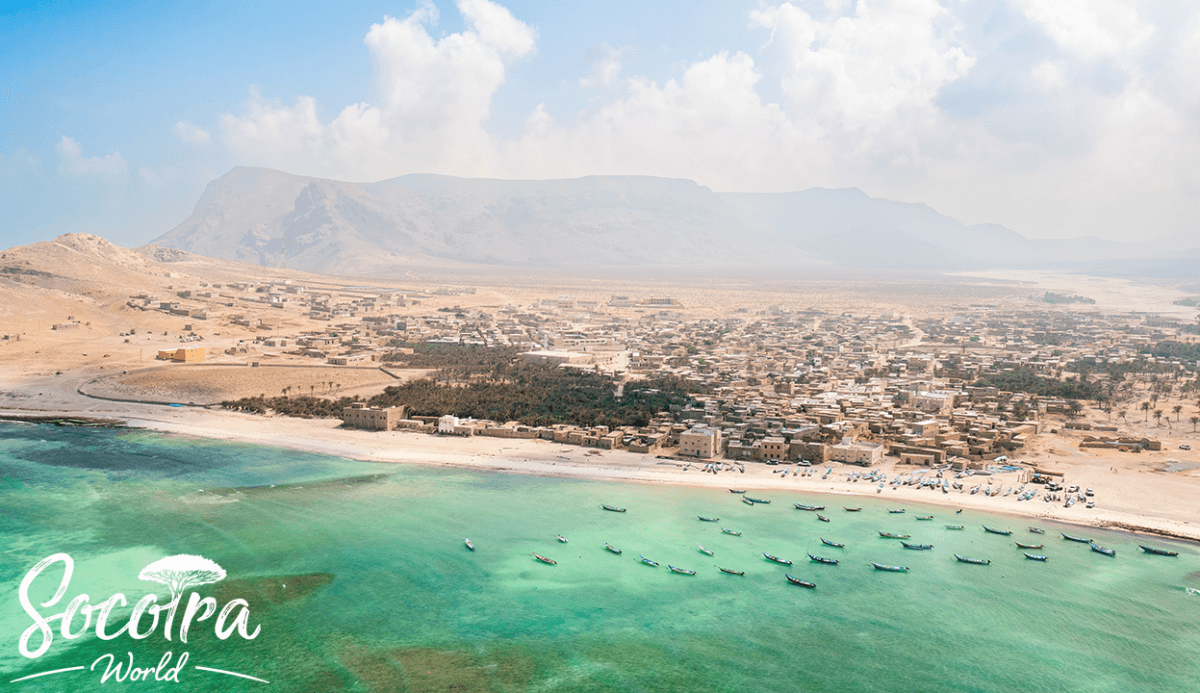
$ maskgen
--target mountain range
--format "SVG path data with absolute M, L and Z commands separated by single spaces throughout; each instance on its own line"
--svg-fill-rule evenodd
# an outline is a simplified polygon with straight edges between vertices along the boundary
M 595 176 L 566 180 L 497 180 L 414 174 L 375 183 L 355 183 L 300 176 L 268 169 L 240 167 L 211 182 L 188 218 L 151 244 L 215 258 L 256 264 L 343 275 L 393 274 L 411 267 L 492 266 L 560 268 L 662 268 L 708 270 L 719 268 L 838 268 L 953 271 L 1001 268 L 1067 268 L 1153 256 L 1146 246 L 1089 238 L 1033 240 L 997 224 L 966 225 L 927 206 L 871 197 L 857 189 L 813 189 L 784 193 L 719 193 L 687 180 L 634 176 Z

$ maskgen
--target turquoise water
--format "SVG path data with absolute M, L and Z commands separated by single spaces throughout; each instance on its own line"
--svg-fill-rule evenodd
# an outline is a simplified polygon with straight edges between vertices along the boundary
M 8 691 L 101 690 L 99 672 L 67 672 L 10 684 L 13 679 L 132 652 L 137 666 L 153 666 L 167 649 L 191 656 L 179 683 L 107 682 L 103 690 L 307 691 L 1200 691 L 1200 598 L 1183 590 L 1200 586 L 1200 552 L 1191 544 L 1153 541 L 1181 552 L 1177 559 L 1142 555 L 1135 535 L 1046 524 L 1046 536 L 1028 534 L 1024 520 L 909 505 L 906 515 L 888 515 L 897 500 L 854 499 L 862 513 L 844 513 L 842 499 L 790 490 L 758 493 L 774 503 L 750 507 L 725 491 L 577 481 L 367 463 L 283 450 L 195 440 L 137 431 L 0 424 L 0 680 Z M 165 555 L 188 553 L 212 558 L 229 572 L 225 581 L 197 590 L 219 600 L 246 598 L 261 633 L 254 641 L 217 639 L 208 623 L 194 625 L 188 645 L 160 638 L 55 640 L 48 653 L 33 661 L 18 655 L 16 638 L 32 622 L 17 603 L 17 586 L 36 561 L 59 551 L 73 556 L 76 571 L 65 599 L 87 592 L 95 603 L 120 590 L 133 600 L 162 586 L 137 580 L 140 568 Z M 1119 553 L 1112 559 L 1061 539 L 1058 530 L 1091 537 Z M 935 544 L 933 551 L 915 552 L 876 535 L 878 530 L 911 534 L 913 542 Z M 1045 544 L 1046 564 L 1027 561 L 1012 540 Z M 828 504 L 829 524 L 791 506 L 791 502 Z M 195 664 L 257 676 L 268 684 L 190 669 Z M 909 565 L 907 575 L 874 571 L 869 562 Z M 991 559 L 989 567 L 959 564 L 953 553 Z M 785 572 L 818 583 L 815 591 L 787 584 Z M 838 567 L 810 563 L 808 553 L 841 559 Z M 1015 530 L 1012 538 L 983 533 L 981 524 Z M 763 551 L 795 561 L 790 568 L 767 562 Z M 666 564 L 698 571 L 696 577 L 672 574 Z M 47 572 L 46 600 L 62 569 Z M 555 567 L 534 561 L 533 551 L 556 559 Z M 639 553 L 662 563 L 659 569 L 638 563 Z M 820 537 L 846 543 L 845 550 L 823 546 Z M 746 571 L 744 577 L 722 574 L 717 565 Z M 601 503 L 627 507 L 627 513 L 604 512 Z M 618 557 L 602 549 L 607 541 L 625 552 Z M 720 533 L 721 525 L 743 532 L 740 538 Z M 721 517 L 718 523 L 700 523 L 696 515 Z M 946 523 L 966 525 L 962 533 L 943 529 Z M 927 510 L 934 522 L 914 520 Z

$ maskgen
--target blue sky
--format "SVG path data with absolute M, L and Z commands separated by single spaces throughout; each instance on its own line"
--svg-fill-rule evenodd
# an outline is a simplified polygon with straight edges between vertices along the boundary
M 507 178 L 549 178 L 601 174 L 641 174 L 688 178 L 719 191 L 782 191 L 814 187 L 859 187 L 871 195 L 924 203 L 968 223 L 997 222 L 1032 237 L 1092 235 L 1124 241 L 1166 237 L 1195 242 L 1200 205 L 1200 4 L 1146 0 L 898 0 L 555 2 L 535 1 L 349 2 L 9 2 L 0 13 L 0 245 L 7 248 L 75 231 L 97 233 L 125 246 L 145 243 L 185 218 L 207 183 L 237 165 L 267 166 L 301 174 L 353 180 L 375 180 L 416 172 Z

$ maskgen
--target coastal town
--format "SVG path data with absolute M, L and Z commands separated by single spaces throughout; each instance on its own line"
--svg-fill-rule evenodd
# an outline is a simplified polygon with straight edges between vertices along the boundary
M 125 309 L 161 313 L 184 321 L 176 339 L 189 345 L 160 351 L 158 358 L 174 362 L 375 368 L 400 378 L 403 355 L 435 347 L 440 353 L 505 347 L 523 361 L 607 375 L 617 386 L 654 377 L 676 377 L 690 386 L 691 394 L 640 425 L 613 427 L 474 419 L 454 410 L 407 416 L 405 405 L 370 407 L 365 400 L 346 406 L 340 416 L 347 427 L 517 439 L 521 438 L 682 458 L 779 463 L 877 465 L 887 456 L 907 465 L 974 470 L 999 463 L 1037 465 L 1025 453 L 1030 439 L 1044 431 L 1073 435 L 1080 447 L 1135 453 L 1158 450 L 1197 424 L 1197 322 L 1136 312 L 1117 313 L 1093 308 L 1085 297 L 1055 295 L 969 304 L 937 314 L 858 313 L 769 305 L 756 311 L 739 306 L 710 318 L 672 296 L 546 297 L 523 304 L 479 305 L 477 288 L 436 287 L 417 290 L 325 286 L 282 280 L 253 283 L 209 284 L 178 290 L 170 298 L 142 293 L 129 297 Z M 1127 425 L 1152 421 L 1153 433 Z

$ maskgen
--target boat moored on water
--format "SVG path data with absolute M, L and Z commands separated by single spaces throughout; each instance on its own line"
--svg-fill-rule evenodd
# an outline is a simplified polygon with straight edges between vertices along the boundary
M 1040 544 L 1026 544 L 1019 542 L 1015 542 L 1017 547 L 1023 549 L 1042 549 L 1044 545 Z
M 769 504 L 772 502 L 768 499 L 763 499 L 747 497 L 745 499 L 752 503 L 763 504 Z
M 979 565 L 990 565 L 990 560 L 986 559 L 974 558 L 962 556 L 963 555 L 954 554 L 956 559 L 960 562 L 965 563 Z
M 1093 543 L 1090 539 L 1080 537 L 1066 534 L 1059 532 L 1065 540 L 1073 541 L 1074 542 L 1090 544 Z
M 718 566 L 719 570 L 724 573 L 733 575 L 744 576 L 744 571 L 738 571 Z
M 618 555 L 622 553 L 622 550 L 614 547 L 607 543 L 604 546 L 606 550 Z
M 557 562 L 554 560 L 537 553 L 533 553 L 533 556 L 539 561 L 546 564 L 552 565 L 556 565 Z
M 1004 530 L 992 528 L 985 525 L 984 524 L 983 528 L 986 532 L 999 535 L 1008 536 L 1012 536 L 1012 531 L 1008 530 Z
M 1138 545 L 1145 553 L 1154 555 L 1167 556 L 1172 556 L 1170 557 L 1178 556 L 1178 552 L 1155 548 L 1144 545 Z
M 808 581 L 797 578 L 789 574 L 785 575 L 785 576 L 790 583 L 793 584 L 810 589 L 816 589 L 816 584 Z
M 626 509 L 610 505 L 602 505 L 601 507 L 605 510 L 609 511 L 622 513 L 626 512 Z
M 934 515 L 928 515 L 926 516 L 917 516 L 915 519 L 919 521 L 930 521 L 934 519 Z
M 465 540 L 465 544 L 467 548 L 471 551 L 475 551 L 476 550 L 475 546 L 468 537 Z
M 722 526 L 720 530 L 724 533 L 735 536 L 741 536 L 742 532 L 731 530 Z
M 714 518 L 702 516 L 698 516 L 699 520 L 705 522 L 718 522 L 720 518 Z
M 780 558 L 772 554 L 767 553 L 763 552 L 764 557 L 768 560 L 777 563 L 785 565 L 792 565 L 792 561 L 785 559 Z
M 654 567 L 659 567 L 659 563 L 650 559 L 649 559 L 644 556 L 639 556 L 640 561 L 645 564 Z
M 557 534 L 556 536 L 558 540 L 562 543 L 568 543 L 568 540 L 560 534 Z
M 817 516 L 818 520 L 819 520 L 823 522 L 830 522 L 830 519 L 822 515 L 818 514 Z
M 796 509 L 807 511 L 817 511 L 824 510 L 826 506 L 820 505 L 810 505 L 798 503 L 793 503 Z
M 1097 545 L 1093 542 L 1090 542 L 1089 545 L 1092 551 L 1111 557 L 1115 557 L 1116 553 L 1115 550 Z
M 746 493 L 746 489 L 729 489 L 730 494 L 731 493 L 738 494 L 742 494 Z
M 819 540 L 825 545 L 837 548 L 845 548 L 845 543 L 839 543 L 826 540 L 822 538 Z
M 755 502 L 746 497 L 742 497 L 742 502 L 749 505 L 753 506 Z
M 809 553 L 808 555 L 812 561 L 828 565 L 839 565 L 839 559 L 826 558 L 817 556 L 813 554 Z
M 884 538 L 901 539 L 907 539 L 912 538 L 907 534 L 899 534 L 879 531 L 878 533 L 880 537 Z
M 709 556 L 713 556 L 714 555 L 713 551 L 709 550 L 705 548 L 701 545 L 698 545 L 699 551 Z
M 668 566 L 671 571 L 675 573 L 687 575 L 696 575 L 696 571 L 679 568 L 669 564 Z
M 1025 558 L 1031 560 L 1042 562 L 1046 562 L 1048 560 L 1047 556 L 1041 555 L 1036 555 L 1028 553 L 1024 553 Z
M 908 572 L 908 567 L 902 566 L 888 565 L 872 562 L 871 565 L 877 570 L 889 572 Z
M 890 514 L 902 514 L 906 512 L 906 510 L 904 509 L 899 509 L 895 510 L 889 509 L 888 512 Z
M 946 524 L 945 529 L 949 530 L 953 530 L 960 531 L 964 529 L 964 526 L 960 525 L 947 525 Z
M 1041 528 L 1034 527 L 1030 527 L 1028 528 L 1029 532 L 1037 534 L 1045 534 L 1045 530 Z
M 931 550 L 934 546 L 931 544 L 914 544 L 902 541 L 901 543 L 904 548 L 912 550 Z
M 861 507 L 857 507 L 853 508 L 847 507 L 844 506 L 844 510 L 847 512 L 859 512 L 863 509 Z

